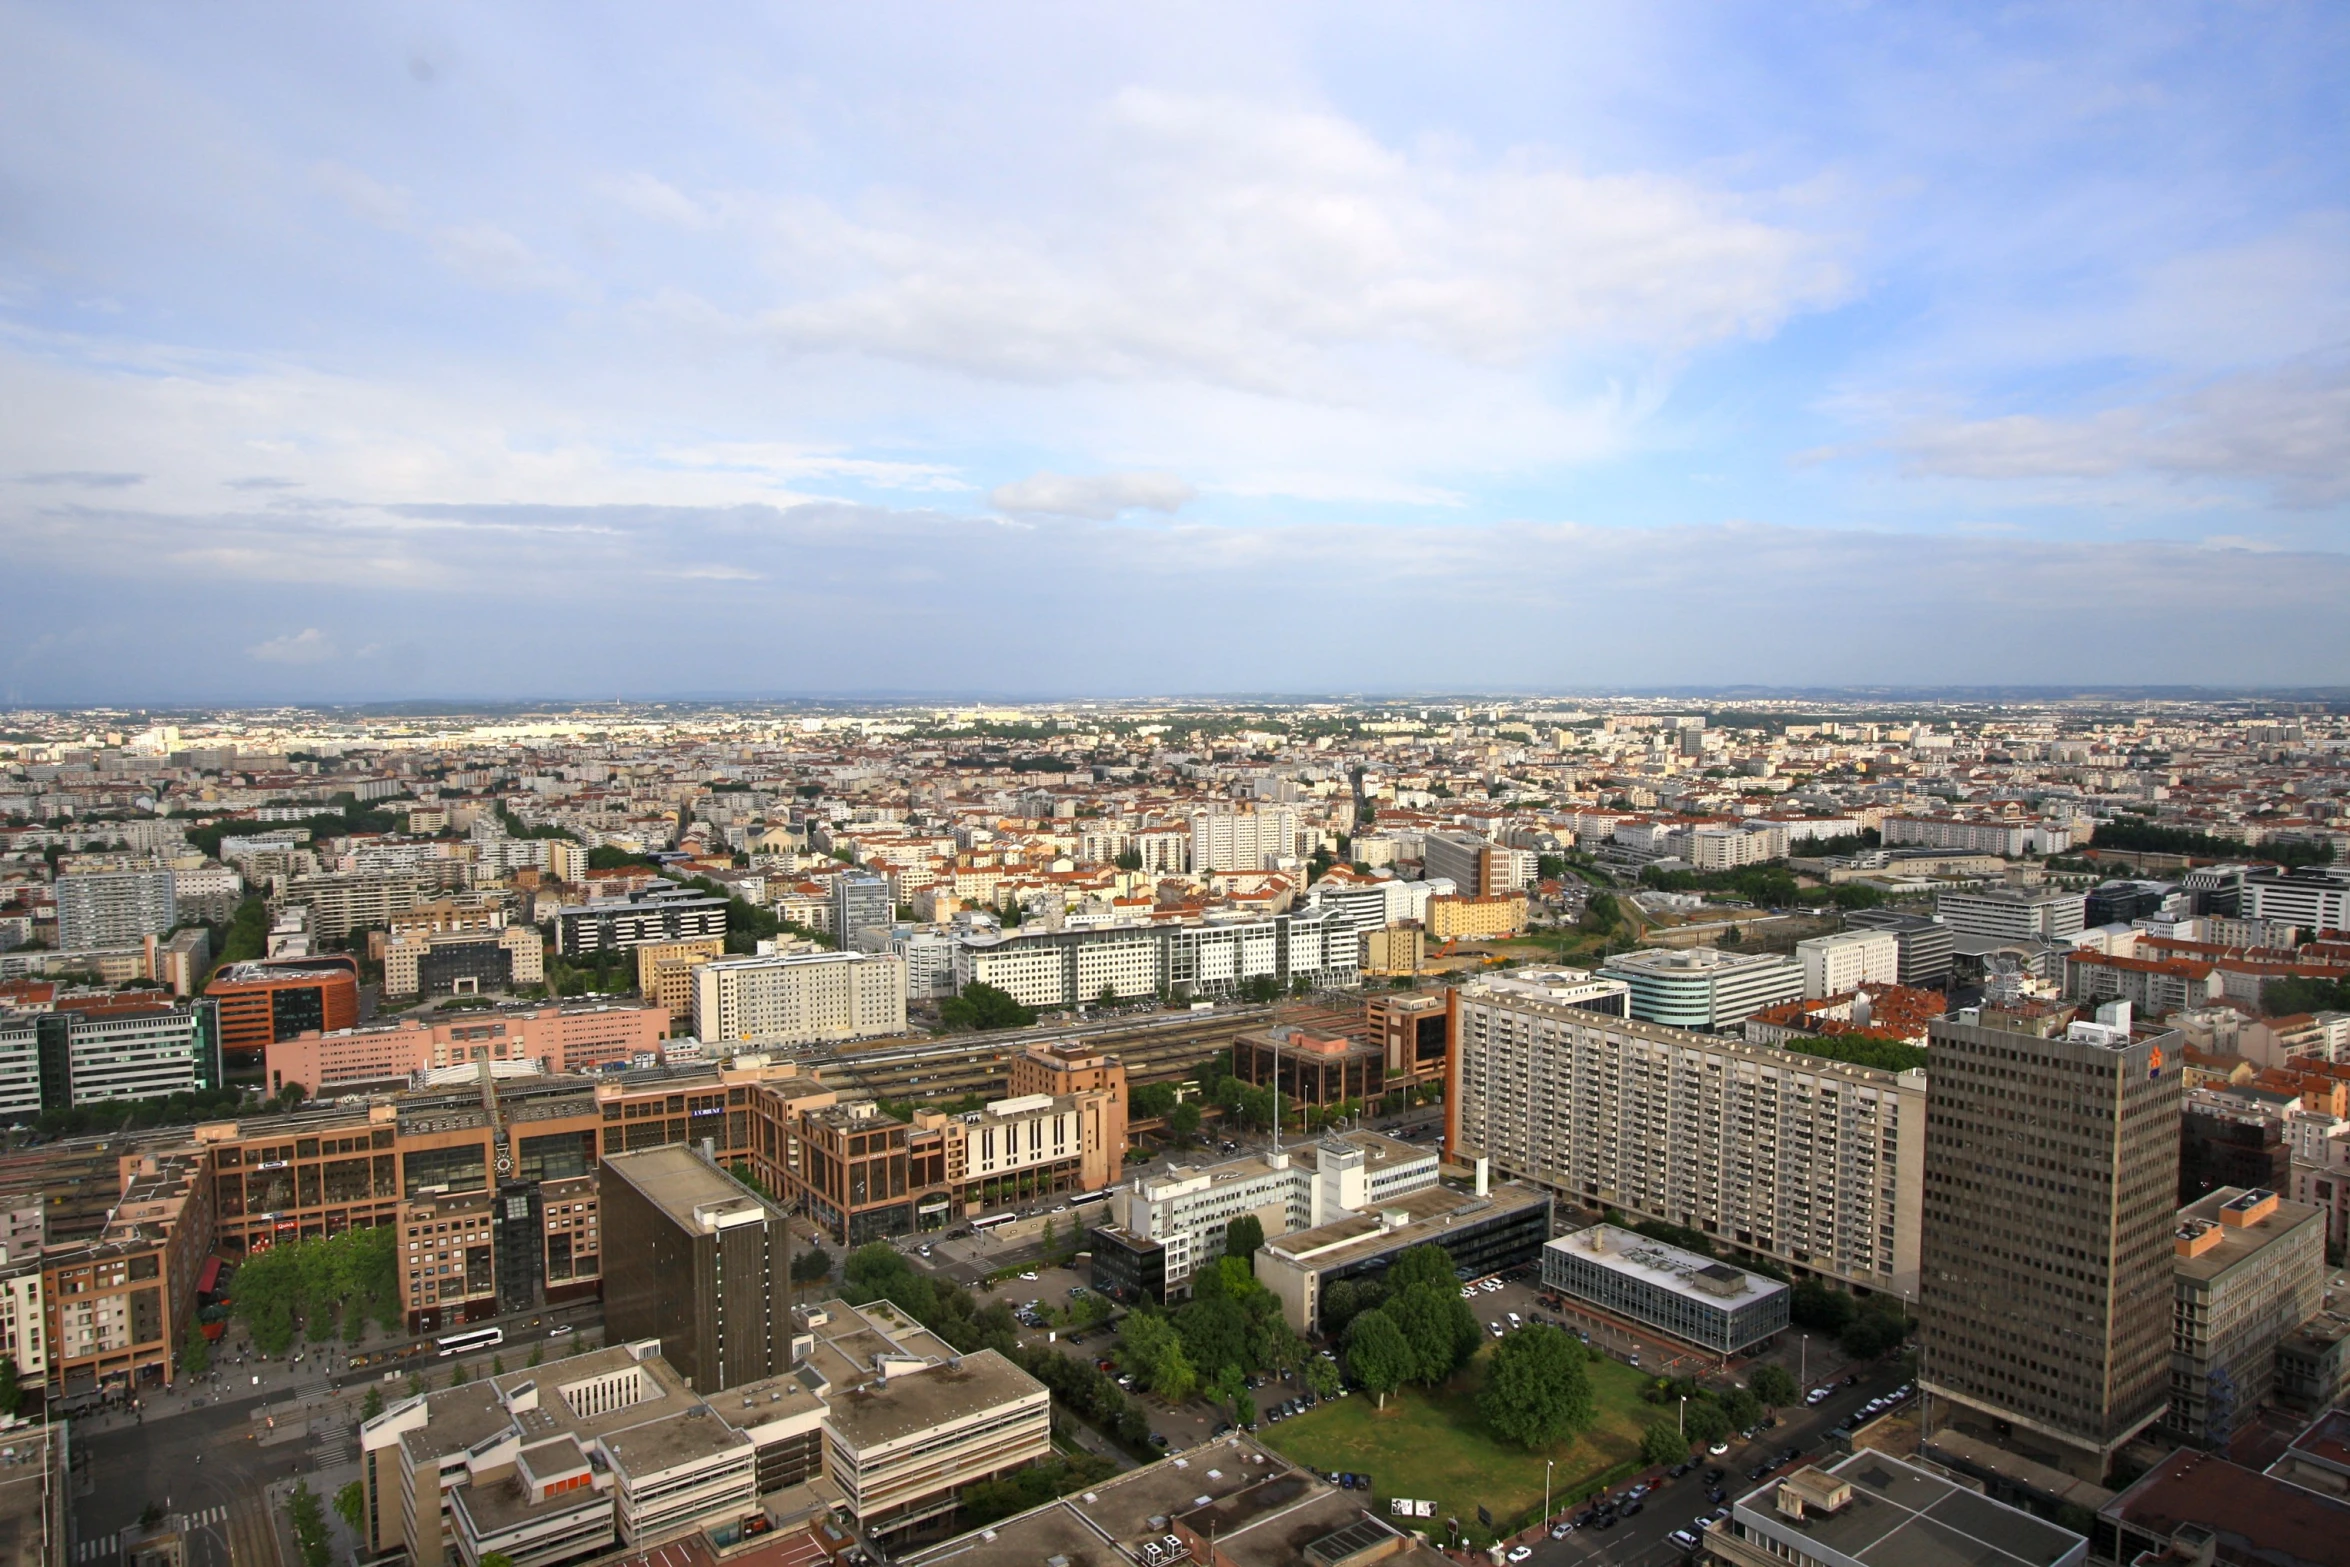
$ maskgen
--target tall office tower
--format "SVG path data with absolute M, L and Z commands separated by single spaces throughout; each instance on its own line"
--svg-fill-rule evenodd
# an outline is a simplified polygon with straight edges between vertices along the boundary
M 145 936 L 169 933 L 176 921 L 175 875 L 170 870 L 98 872 L 59 877 L 54 889 L 61 948 L 66 950 L 137 945 Z
M 847 870 L 835 876 L 832 891 L 833 931 L 843 951 L 852 949 L 858 932 L 869 927 L 889 927 L 895 922 L 895 908 L 892 901 L 890 880 L 885 874 L 869 870 Z
M 788 1234 L 783 1211 L 756 1196 L 694 1148 L 668 1145 L 606 1157 L 600 1186 L 605 1254 L 614 1259 L 605 1272 L 605 1333 L 611 1343 L 659 1338 L 662 1355 L 704 1396 L 790 1370 L 792 1327 L 788 1309 Z
M 1922 1343 L 1920 1377 L 1934 1430 L 1951 1425 L 2096 1483 L 2102 1482 L 2118 1449 L 2165 1412 L 2169 1394 L 2173 1283 L 2172 1238 L 2180 1138 L 2182 1041 L 2175 1032 L 2133 1039 L 2126 1025 L 2073 1023 L 2061 1038 L 1988 1027 L 1970 1010 L 1931 1024 L 1920 1304 Z

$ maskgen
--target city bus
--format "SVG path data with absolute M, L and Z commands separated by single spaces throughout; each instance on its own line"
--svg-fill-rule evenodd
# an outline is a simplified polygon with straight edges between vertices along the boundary
M 487 1327 L 459 1332 L 439 1337 L 436 1341 L 439 1355 L 445 1357 L 469 1352 L 502 1344 L 505 1336 L 502 1327 Z
M 1015 1221 L 1019 1215 L 1010 1211 L 996 1214 L 982 1216 L 969 1221 L 969 1226 L 974 1233 L 983 1234 Z

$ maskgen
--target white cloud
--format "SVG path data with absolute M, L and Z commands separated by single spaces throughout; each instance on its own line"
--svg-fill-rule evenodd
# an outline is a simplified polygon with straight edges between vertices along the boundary
M 247 647 L 246 652 L 253 659 L 269 663 L 296 664 L 314 664 L 333 659 L 337 653 L 335 645 L 323 632 L 313 627 L 290 633 Z
M 568 268 L 541 258 L 524 241 L 494 223 L 478 222 L 441 228 L 434 236 L 433 253 L 448 267 L 476 283 L 501 290 L 578 292 L 583 286 Z
M 312 165 L 311 176 L 316 185 L 365 222 L 390 231 L 405 231 L 414 220 L 416 203 L 410 191 L 382 183 L 357 170 L 332 161 L 322 161 Z
M 1129 510 L 1147 510 L 1173 514 L 1198 494 L 1192 486 L 1172 474 L 1141 472 L 1072 476 L 1041 471 L 1025 479 L 996 487 L 989 495 L 989 504 L 1000 510 L 1026 516 L 1045 515 L 1107 521 Z
M 2263 487 L 2285 506 L 2319 507 L 2350 498 L 2350 362 L 2321 359 L 2237 374 L 2160 400 L 2069 418 L 2031 414 L 1919 424 L 1897 440 L 1906 470 L 1914 474 L 1992 480 L 2102 479 L 2143 472 L 2180 479 L 2245 483 Z
M 1008 380 L 1180 378 L 1251 390 L 1343 394 L 1349 350 L 1402 345 L 1473 364 L 1514 365 L 1557 350 L 1678 352 L 1731 337 L 1767 335 L 1795 312 L 1835 302 L 1848 288 L 1836 242 L 1770 220 L 1763 204 L 1668 175 L 1593 175 L 1530 154 L 1479 164 L 1427 149 L 1397 150 L 1339 115 L 1131 88 L 1113 99 L 1100 129 L 1112 167 L 1050 222 L 958 213 L 948 203 L 870 203 L 854 212 L 808 197 L 768 205 L 777 268 L 802 294 L 758 317 L 767 334 L 797 347 L 873 354 Z

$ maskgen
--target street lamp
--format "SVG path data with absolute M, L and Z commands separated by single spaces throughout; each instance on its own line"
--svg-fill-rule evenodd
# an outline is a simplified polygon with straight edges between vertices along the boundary
M 1677 1415 L 1677 1430 L 1685 1439 L 1685 1415 L 1687 1399 L 1687 1395 L 1680 1395 L 1679 1408 Z
M 1552 1470 L 1555 1466 L 1555 1459 L 1546 1459 L 1544 1520 L 1546 1525 L 1551 1521 L 1551 1488 Z
M 1800 1335 L 1799 1381 L 1808 1389 L 1808 1333 Z

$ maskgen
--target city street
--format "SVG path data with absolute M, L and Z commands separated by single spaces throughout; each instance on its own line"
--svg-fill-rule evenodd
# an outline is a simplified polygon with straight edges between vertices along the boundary
M 1692 1529 L 1717 1506 L 1706 1499 L 1702 1468 L 1674 1481 L 1662 1481 L 1644 1501 L 1641 1512 L 1607 1529 L 1583 1526 L 1559 1542 L 1544 1536 L 1534 1543 L 1530 1567 L 1564 1567 L 1606 1563 L 1608 1567 L 1658 1567 L 1685 1554 L 1667 1538 L 1675 1530 Z M 1862 1375 L 1856 1386 L 1844 1387 L 1816 1408 L 1797 1405 L 1779 1412 L 1779 1424 L 1750 1443 L 1733 1442 L 1727 1454 L 1703 1460 L 1705 1465 L 1726 1471 L 1720 1484 L 1732 1502 L 1768 1481 L 1749 1478 L 1749 1471 L 1786 1448 L 1796 1448 L 1800 1456 L 1790 1468 L 1828 1456 L 1824 1434 L 1875 1396 L 1892 1391 L 1907 1375 L 1897 1362 Z
M 180 1518 L 188 1534 L 191 1567 L 270 1567 L 279 1560 L 269 1541 L 283 1520 L 267 1489 L 303 1475 L 331 1511 L 333 1490 L 356 1475 L 358 1412 L 370 1387 L 379 1387 L 388 1403 L 404 1396 L 411 1373 L 445 1387 L 458 1362 L 431 1353 L 352 1370 L 343 1346 L 304 1346 L 291 1358 L 268 1359 L 239 1347 L 243 1330 L 234 1328 L 205 1378 L 144 1394 L 137 1408 L 76 1418 L 71 1422 L 75 1469 L 72 1508 L 75 1563 L 115 1560 L 113 1545 L 150 1504 Z M 487 1374 L 495 1357 L 511 1370 L 523 1366 L 535 1344 L 558 1356 L 600 1338 L 600 1314 L 592 1301 L 566 1311 L 512 1319 L 505 1344 L 463 1360 L 470 1377 Z M 415 1340 L 391 1339 L 360 1345 L 358 1353 L 377 1356 Z

